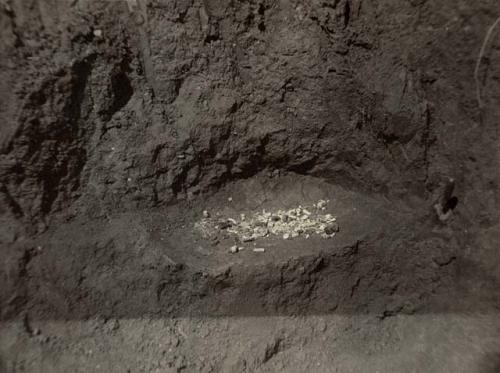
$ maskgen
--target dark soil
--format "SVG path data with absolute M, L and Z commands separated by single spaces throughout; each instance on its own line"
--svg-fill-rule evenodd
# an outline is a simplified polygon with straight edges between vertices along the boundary
M 233 372 L 416 372 L 496 372 L 500 367 L 500 135 L 500 27 L 492 33 L 481 60 L 477 86 L 474 71 L 483 40 L 500 13 L 498 1 L 354 0 L 148 0 L 112 1 L 0 0 L 0 252 L 2 257 L 0 297 L 0 371 Z M 328 211 L 338 218 L 340 230 L 333 239 L 270 239 L 245 244 L 243 252 L 229 254 L 233 239 L 224 235 L 214 242 L 202 238 L 192 227 L 205 210 L 231 215 L 311 204 L 329 198 Z M 439 203 L 448 219 L 439 219 L 435 205 Z M 266 248 L 262 254 L 251 251 L 255 246 Z

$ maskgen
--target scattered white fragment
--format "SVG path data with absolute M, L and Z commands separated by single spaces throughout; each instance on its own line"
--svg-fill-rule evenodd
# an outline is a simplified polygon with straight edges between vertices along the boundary
M 339 231 L 339 226 L 334 216 L 330 213 L 325 214 L 321 212 L 321 206 L 325 206 L 329 201 L 321 200 L 319 202 L 306 207 L 299 206 L 285 210 L 275 210 L 269 211 L 263 210 L 248 216 L 242 213 L 236 219 L 230 218 L 213 219 L 205 218 L 196 223 L 195 226 L 204 237 L 209 237 L 216 236 L 223 230 L 232 235 L 241 242 L 248 242 L 258 240 L 272 235 L 281 237 L 285 240 L 299 238 L 297 237 L 310 238 L 313 234 L 325 238 L 335 237 L 335 233 Z M 220 216 L 220 212 L 215 211 L 214 215 Z
M 228 202 L 232 202 L 233 201 L 232 197 L 228 197 Z
M 97 29 L 93 31 L 94 36 L 98 38 L 102 38 L 102 30 L 98 29 Z
M 322 238 L 327 239 L 333 238 L 336 234 L 337 233 L 327 234 L 328 233 L 323 233 L 321 236 Z
M 265 252 L 265 249 L 263 248 L 254 248 L 253 251 L 256 252 Z
M 184 154 L 181 154 L 177 155 L 177 158 L 182 159 L 186 158 L 185 157 L 185 155 Z
M 209 218 L 210 216 L 209 212 L 206 210 L 204 210 L 203 213 L 203 217 L 205 218 Z
M 229 253 L 233 253 L 233 254 L 238 252 L 239 250 L 238 246 L 234 245 L 232 246 L 231 246 L 229 251 L 231 252 Z
M 316 205 L 317 208 L 320 209 L 326 208 L 327 203 L 328 202 L 324 200 L 320 200 Z

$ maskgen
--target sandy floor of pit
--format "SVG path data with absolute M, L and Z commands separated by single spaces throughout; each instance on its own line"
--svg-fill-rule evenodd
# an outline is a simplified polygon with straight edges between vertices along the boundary
M 194 268 L 210 270 L 237 263 L 253 265 L 288 261 L 290 258 L 311 255 L 322 251 L 330 251 L 354 244 L 358 241 L 379 239 L 384 236 L 398 236 L 400 230 L 407 226 L 412 210 L 406 205 L 375 198 L 324 182 L 314 178 L 294 175 L 271 179 L 264 177 L 240 181 L 225 188 L 210 198 L 185 203 L 160 212 L 146 219 L 146 223 L 151 231 L 151 238 L 158 245 L 165 247 L 165 252 L 174 262 L 185 263 Z M 331 214 L 336 217 L 341 231 L 329 240 L 313 234 L 307 239 L 303 236 L 286 240 L 282 237 L 273 235 L 250 242 L 241 243 L 232 234 L 222 235 L 220 241 L 215 244 L 201 235 L 193 226 L 202 218 L 204 209 L 214 216 L 218 213 L 222 217 L 238 218 L 242 214 L 249 216 L 262 210 L 273 211 L 301 206 L 309 207 L 320 200 L 330 200 L 323 214 Z M 244 249 L 236 254 L 229 254 L 229 248 L 236 244 Z M 255 253 L 252 248 L 265 248 L 265 253 Z

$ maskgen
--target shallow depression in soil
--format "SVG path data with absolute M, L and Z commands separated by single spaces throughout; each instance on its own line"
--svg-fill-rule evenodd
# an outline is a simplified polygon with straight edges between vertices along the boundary
M 211 197 L 196 202 L 192 208 L 191 221 L 186 221 L 180 226 L 172 222 L 159 229 L 159 238 L 168 245 L 169 256 L 175 261 L 187 263 L 196 268 L 209 268 L 231 263 L 241 263 L 254 264 L 268 262 L 283 262 L 297 256 L 306 256 L 326 250 L 342 247 L 360 241 L 376 237 L 384 232 L 395 232 L 404 218 L 407 207 L 403 204 L 369 196 L 340 187 L 317 178 L 293 174 L 271 178 L 262 174 L 250 179 L 237 181 L 228 185 Z M 237 246 L 237 252 L 231 249 Z M 178 205 L 175 209 L 183 208 Z

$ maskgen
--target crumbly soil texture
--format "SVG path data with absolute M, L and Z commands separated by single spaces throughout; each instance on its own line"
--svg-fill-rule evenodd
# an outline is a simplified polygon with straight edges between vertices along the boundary
M 495 0 L 63 0 L 0 0 L 0 372 L 500 372 L 500 26 L 500 4 Z

